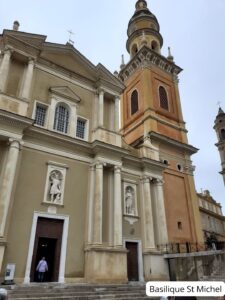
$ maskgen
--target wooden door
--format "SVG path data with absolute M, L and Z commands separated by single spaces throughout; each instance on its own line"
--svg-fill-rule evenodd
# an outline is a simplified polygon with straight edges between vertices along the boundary
M 30 278 L 31 276 L 31 281 L 37 281 L 37 276 L 36 267 L 40 259 L 44 256 L 48 264 L 49 271 L 45 275 L 44 281 L 53 282 L 57 282 L 58 280 L 60 260 L 62 239 L 63 227 L 63 220 L 43 218 L 39 217 L 38 219 L 34 246 L 32 262 L 31 271 Z
M 139 279 L 138 262 L 138 243 L 132 242 L 126 242 L 126 247 L 128 251 L 127 256 L 127 268 L 128 280 L 131 281 L 138 281 Z

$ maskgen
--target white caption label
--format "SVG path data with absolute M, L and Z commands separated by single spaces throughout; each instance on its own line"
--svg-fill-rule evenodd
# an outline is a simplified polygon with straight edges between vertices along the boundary
M 156 297 L 156 296 L 160 297 L 165 296 L 163 297 L 170 296 L 196 296 L 203 297 L 201 296 L 210 297 L 217 297 L 225 295 L 225 283 L 223 282 L 206 282 L 202 281 L 196 282 L 190 282 L 184 281 L 186 282 L 171 281 L 173 282 L 148 282 L 146 285 L 146 295 L 150 297 Z

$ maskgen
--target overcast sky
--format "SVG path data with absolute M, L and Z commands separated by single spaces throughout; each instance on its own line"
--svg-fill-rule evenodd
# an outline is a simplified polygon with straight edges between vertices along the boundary
M 225 214 L 225 189 L 222 178 L 218 173 L 221 169 L 221 164 L 216 146 L 217 139 L 213 127 L 218 110 L 217 102 L 220 101 L 225 111 L 225 78 L 224 74 L 225 66 L 225 0 L 148 0 L 148 5 L 151 11 L 157 16 L 161 29 L 161 33 L 164 39 L 162 54 L 167 56 L 167 47 L 171 46 L 175 61 L 184 70 L 180 75 L 180 91 L 184 118 L 187 124 L 189 143 L 198 148 L 200 152 L 193 156 L 193 162 L 196 167 L 195 177 L 197 192 L 208 188 L 216 201 L 222 203 Z M 96 65 L 99 61 L 112 72 L 119 69 L 121 54 L 125 54 L 126 63 L 129 59 L 125 46 L 127 37 L 126 33 L 128 22 L 134 11 L 136 0 L 66 0 L 62 1 L 44 0 L 35 1 L 21 0 L 1 0 L 0 19 L 0 32 L 4 29 L 11 29 L 14 20 L 18 20 L 21 25 L 19 30 L 23 31 L 47 35 L 47 41 L 65 44 L 68 40 L 67 30 L 71 29 L 75 33 L 72 37 L 75 47 Z

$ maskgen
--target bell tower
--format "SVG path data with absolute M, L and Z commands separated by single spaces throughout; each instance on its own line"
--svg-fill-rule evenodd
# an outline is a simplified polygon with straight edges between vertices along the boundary
M 163 173 L 164 181 L 164 196 L 169 242 L 173 243 L 198 243 L 203 241 L 193 175 L 194 168 L 191 161 L 191 155 L 197 152 L 196 148 L 188 144 L 187 132 L 183 118 L 178 85 L 179 82 L 178 75 L 182 70 L 174 61 L 170 49 L 167 58 L 161 54 L 161 49 L 163 45 L 163 41 L 158 21 L 154 14 L 150 11 L 145 0 L 137 0 L 135 7 L 135 11 L 129 22 L 127 33 L 128 37 L 126 45 L 127 50 L 130 55 L 130 59 L 128 63 L 121 66 L 119 77 L 124 83 L 126 87 L 123 93 L 122 100 L 121 114 L 122 120 L 122 132 L 124 141 L 138 150 L 141 158 L 143 157 L 164 163 L 165 169 Z
M 216 117 L 214 128 L 217 134 L 218 142 L 216 145 L 219 151 L 221 160 L 222 170 L 220 173 L 223 177 L 224 183 L 225 185 L 225 114 L 221 107 L 220 106 L 218 113 Z

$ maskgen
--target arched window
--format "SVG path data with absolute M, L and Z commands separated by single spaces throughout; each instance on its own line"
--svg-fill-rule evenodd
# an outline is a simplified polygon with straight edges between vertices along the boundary
M 152 41 L 151 45 L 151 49 L 157 52 L 158 52 L 159 49 L 158 44 L 156 41 Z
M 56 107 L 55 113 L 54 124 L 54 130 L 60 131 L 61 132 L 66 133 L 68 132 L 69 114 L 69 110 L 66 105 L 65 105 L 61 103 Z
M 222 140 L 225 140 L 225 129 L 221 129 L 221 136 Z
M 131 95 L 131 115 L 135 114 L 138 110 L 139 109 L 138 104 L 138 94 L 137 90 L 134 90 Z
M 136 44 L 135 43 L 132 47 L 131 51 L 131 55 L 132 57 L 138 52 L 138 48 Z
M 167 94 L 167 93 L 164 87 L 160 86 L 159 89 L 159 95 L 160 103 L 160 107 L 168 111 L 169 109 Z

